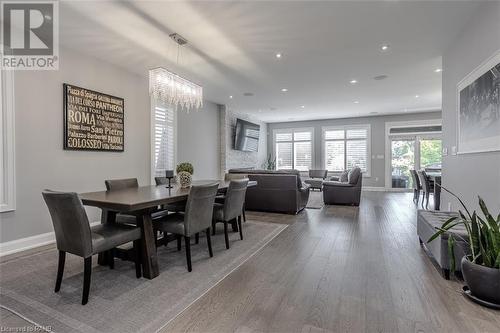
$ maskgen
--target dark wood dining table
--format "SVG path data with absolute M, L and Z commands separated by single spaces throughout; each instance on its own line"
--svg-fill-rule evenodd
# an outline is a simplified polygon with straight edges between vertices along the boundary
M 427 177 L 433 182 L 434 182 L 434 209 L 436 210 L 440 210 L 440 206 L 441 184 L 441 179 L 442 173 L 437 171 L 428 171 L 430 172 L 426 172 Z
M 105 191 L 91 192 L 78 194 L 84 205 L 102 208 L 101 223 L 115 223 L 117 213 L 125 213 L 131 215 L 135 215 L 137 220 L 137 225 L 141 228 L 142 238 L 141 260 L 143 269 L 143 276 L 149 279 L 152 279 L 159 275 L 159 270 L 156 249 L 156 235 L 154 234 L 151 214 L 157 210 L 160 205 L 183 201 L 187 199 L 190 189 L 174 185 L 170 189 L 165 185 L 152 185 L 113 191 Z M 198 180 L 193 182 L 193 185 L 197 185 L 219 183 L 219 190 L 226 190 L 231 182 L 222 180 Z M 256 181 L 250 181 L 248 185 L 250 187 L 258 185 Z M 104 255 L 100 255 L 100 261 L 104 260 Z

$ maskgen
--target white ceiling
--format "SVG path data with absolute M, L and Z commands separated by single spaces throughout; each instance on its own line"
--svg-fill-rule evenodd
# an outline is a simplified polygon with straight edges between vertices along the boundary
M 477 2 L 419 2 L 415 1 L 323 2 L 304 1 L 240 2 L 211 1 L 197 2 L 143 1 L 134 2 L 112 1 L 65 1 L 60 4 L 60 36 L 61 44 L 127 68 L 145 76 L 149 68 L 163 66 L 202 85 L 206 99 L 258 117 L 269 122 L 361 116 L 375 113 L 388 114 L 439 110 L 441 106 L 441 74 L 433 71 L 441 67 L 441 57 L 445 49 L 467 23 L 467 17 L 477 8 Z M 177 64 L 177 45 L 167 35 L 175 31 L 189 40 L 189 45 L 181 48 Z M 388 52 L 380 52 L 380 46 L 385 43 L 391 44 Z M 388 75 L 387 79 L 378 82 L 372 78 L 378 75 Z M 355 86 L 348 83 L 352 78 L 360 81 Z M 284 54 L 280 60 L 274 56 L 277 52 Z M 242 96 L 246 92 L 254 93 L 252 97 Z M 280 88 L 287 88 L 288 92 L 282 93 Z

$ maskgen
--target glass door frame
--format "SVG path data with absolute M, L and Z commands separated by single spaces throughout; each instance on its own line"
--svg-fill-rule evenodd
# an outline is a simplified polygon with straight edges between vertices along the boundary
M 442 132 L 424 132 L 404 133 L 400 133 L 396 135 L 390 135 L 390 128 L 408 128 L 420 126 L 441 126 L 442 122 L 441 119 L 434 119 L 432 120 L 411 121 L 403 122 L 386 122 L 385 141 L 385 189 L 389 191 L 408 192 L 412 191 L 411 187 L 407 189 L 403 188 L 392 188 L 392 145 L 391 143 L 393 139 L 399 139 L 403 140 L 407 139 L 411 139 L 415 140 L 414 155 L 414 163 L 416 171 L 420 169 L 420 141 L 427 139 L 438 139 L 442 140 Z

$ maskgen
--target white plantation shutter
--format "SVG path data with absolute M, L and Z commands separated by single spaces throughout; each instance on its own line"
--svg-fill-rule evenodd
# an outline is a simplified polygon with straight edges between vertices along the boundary
M 367 144 L 366 140 L 356 140 L 350 141 L 348 140 L 346 144 L 347 170 L 356 166 L 360 168 L 363 172 L 367 172 Z
M 277 169 L 293 169 L 292 156 L 292 145 L 294 145 L 290 142 L 280 142 L 276 144 L 276 153 Z
M 280 130 L 274 133 L 276 152 L 276 165 L 277 169 L 296 169 L 300 171 L 307 171 L 312 168 L 313 154 L 313 145 L 312 143 L 313 133 L 312 129 L 290 129 L 288 130 Z
M 156 106 L 154 109 L 153 121 L 154 129 L 153 146 L 154 144 L 153 171 L 153 177 L 164 176 L 166 170 L 173 170 L 175 161 L 174 162 L 175 152 L 175 139 L 174 116 L 175 116 L 173 108 L 165 108 Z
M 345 152 L 344 141 L 325 141 L 325 169 L 336 172 L 345 170 Z
M 362 125 L 364 126 L 333 128 L 323 128 L 324 152 L 324 165 L 327 170 L 335 172 L 346 170 L 356 166 L 360 167 L 363 172 L 369 173 L 369 125 Z

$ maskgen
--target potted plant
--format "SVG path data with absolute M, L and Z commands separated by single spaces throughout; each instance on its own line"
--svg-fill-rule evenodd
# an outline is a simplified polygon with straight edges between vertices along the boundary
M 269 154 L 267 158 L 266 162 L 263 163 L 263 169 L 268 170 L 275 170 L 276 166 L 276 160 L 273 156 L 272 154 Z
M 462 274 L 467 286 L 463 288 L 466 294 L 479 303 L 491 307 L 500 308 L 500 213 L 496 218 L 491 214 L 482 198 L 478 197 L 480 206 L 483 216 L 479 216 L 474 210 L 471 214 L 461 199 L 452 192 L 441 186 L 441 188 L 456 198 L 457 198 L 464 210 L 459 210 L 458 216 L 451 218 L 444 222 L 440 229 L 427 241 L 430 242 L 457 225 L 464 225 L 468 239 L 463 239 L 468 245 L 469 253 L 462 258 L 461 262 Z M 448 248 L 451 260 L 451 270 L 455 272 L 455 260 L 454 251 L 455 237 L 462 238 L 451 231 L 448 238 Z
M 192 177 L 194 170 L 192 164 L 188 162 L 184 162 L 177 165 L 176 170 L 179 181 L 181 188 L 187 188 L 191 186 L 192 181 Z

